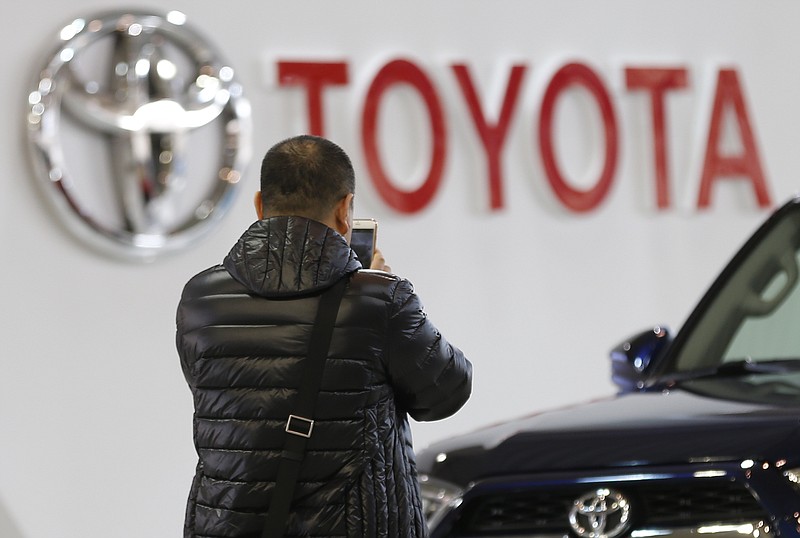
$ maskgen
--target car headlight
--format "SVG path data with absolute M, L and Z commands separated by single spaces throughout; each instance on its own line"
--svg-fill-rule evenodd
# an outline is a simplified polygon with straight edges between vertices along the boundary
M 419 476 L 424 514 L 429 529 L 433 529 L 445 514 L 460 504 L 461 500 L 462 491 L 459 487 L 444 481 L 425 475 Z
M 784 476 L 787 478 L 794 488 L 800 491 L 800 468 L 795 468 L 791 469 L 784 470 Z

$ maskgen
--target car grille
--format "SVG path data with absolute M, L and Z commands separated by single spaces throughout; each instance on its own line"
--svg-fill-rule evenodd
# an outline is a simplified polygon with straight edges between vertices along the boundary
M 729 523 L 758 521 L 766 518 L 765 512 L 742 484 L 728 480 L 695 480 L 682 482 L 645 481 L 617 484 L 612 487 L 627 497 L 630 501 L 632 523 L 634 527 L 667 528 L 685 527 L 711 523 Z M 584 488 L 551 489 L 538 489 L 490 494 L 471 499 L 463 506 L 462 517 L 457 527 L 458 533 L 466 535 L 489 535 L 500 532 L 506 533 L 521 532 L 538 534 L 569 533 L 569 513 L 575 500 L 592 489 L 592 485 Z

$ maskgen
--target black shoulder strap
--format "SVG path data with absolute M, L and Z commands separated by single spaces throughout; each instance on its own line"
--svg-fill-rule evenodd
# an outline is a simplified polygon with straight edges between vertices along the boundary
M 314 419 L 314 410 L 319 392 L 325 363 L 339 306 L 349 279 L 346 276 L 322 294 L 312 332 L 301 386 L 299 387 L 294 414 L 289 415 L 285 429 L 287 436 L 279 465 L 275 488 L 272 493 L 268 514 L 262 538 L 279 538 L 283 535 L 306 447 L 306 443 L 313 433 Z

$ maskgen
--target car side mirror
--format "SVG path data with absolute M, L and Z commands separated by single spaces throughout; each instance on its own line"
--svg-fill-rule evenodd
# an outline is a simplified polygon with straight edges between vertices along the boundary
M 664 352 L 673 339 L 668 328 L 657 326 L 652 329 L 636 334 L 612 349 L 610 353 L 612 381 L 619 387 L 621 393 L 637 391 L 644 389 L 646 380 L 656 368 L 656 365 L 665 354 Z

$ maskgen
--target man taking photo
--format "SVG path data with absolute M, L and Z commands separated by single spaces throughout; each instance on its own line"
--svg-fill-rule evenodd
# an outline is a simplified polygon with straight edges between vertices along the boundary
M 221 263 L 194 276 L 184 288 L 177 314 L 177 345 L 183 370 L 195 401 L 194 438 L 199 460 L 187 507 L 184 538 L 285 536 L 390 537 L 420 537 L 426 535 L 408 420 L 430 421 L 452 416 L 467 400 L 471 391 L 471 365 L 460 350 L 448 343 L 427 317 L 409 281 L 389 273 L 382 255 L 377 251 L 370 270 L 364 270 L 349 245 L 353 217 L 354 171 L 344 150 L 324 138 L 303 135 L 284 140 L 268 150 L 261 168 L 261 190 L 256 196 L 257 220 L 241 237 Z M 337 288 L 343 296 L 331 310 L 320 306 Z M 311 401 L 313 417 L 296 413 L 300 402 Z M 316 388 L 303 388 L 314 385 L 311 363 L 321 365 Z M 330 324 L 327 344 L 316 345 L 324 328 Z M 330 323 L 320 321 L 323 309 L 333 311 Z M 288 514 L 276 516 L 282 499 Z

